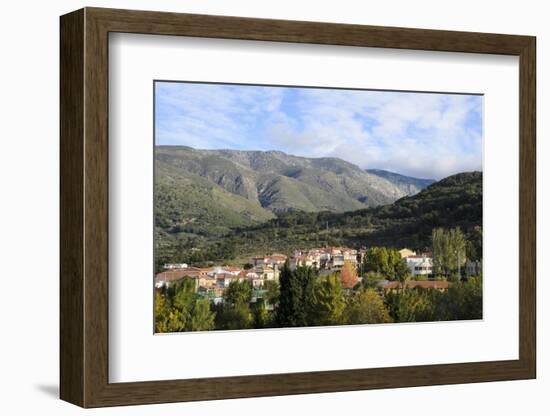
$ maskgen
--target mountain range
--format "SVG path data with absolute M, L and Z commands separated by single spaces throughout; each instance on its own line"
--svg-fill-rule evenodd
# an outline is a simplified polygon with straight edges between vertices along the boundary
M 365 170 L 353 164 L 337 158 L 306 158 L 275 151 L 205 150 L 182 146 L 155 146 L 155 168 L 156 218 L 157 226 L 164 230 L 186 228 L 209 228 L 208 232 L 263 222 L 289 212 L 345 212 L 392 203 L 402 197 L 416 194 L 435 181 L 427 179 L 414 178 L 382 170 Z
M 209 210 L 206 205 L 218 191 L 206 195 L 190 188 L 195 193 L 182 196 L 179 202 L 170 195 L 157 191 L 156 259 L 159 270 L 163 262 L 172 261 L 206 264 L 210 262 L 229 262 L 271 252 L 291 253 L 296 249 L 326 246 L 368 247 L 379 246 L 424 250 L 429 248 L 433 229 L 439 227 L 448 229 L 458 227 L 465 233 L 468 243 L 468 254 L 471 259 L 481 258 L 482 236 L 482 194 L 483 181 L 481 172 L 465 172 L 453 175 L 431 184 L 414 195 L 402 197 L 393 203 L 343 212 L 329 211 L 289 211 L 276 214 L 261 207 L 262 212 L 270 212 L 271 218 L 244 221 L 241 214 L 253 215 L 251 204 L 245 207 L 251 211 L 235 212 L 236 205 L 231 207 L 215 205 Z M 222 219 L 234 221 L 224 225 L 220 224 Z M 206 179 L 200 186 L 212 186 Z M 173 223 L 178 215 L 180 220 L 177 226 Z M 237 202 L 225 198 L 226 204 Z

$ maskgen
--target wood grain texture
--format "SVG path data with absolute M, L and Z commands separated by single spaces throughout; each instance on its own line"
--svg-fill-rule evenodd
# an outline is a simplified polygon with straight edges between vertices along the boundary
M 80 10 L 63 18 L 60 23 L 60 142 L 60 398 L 79 405 L 84 405 L 83 379 L 85 368 L 82 353 L 84 342 L 84 316 L 83 312 L 84 296 L 83 284 L 84 280 L 83 265 L 84 246 L 83 209 L 84 187 L 83 179 L 84 165 L 83 149 L 84 127 L 84 77 L 84 12 Z
M 522 379 L 536 377 L 535 293 L 535 213 L 535 41 L 534 37 L 351 25 L 121 10 L 88 8 L 61 17 L 61 398 L 84 407 L 91 407 L 311 393 Z M 127 383 L 109 383 L 108 378 L 108 38 L 108 32 L 116 32 L 306 43 L 514 55 L 520 56 L 520 268 L 519 273 L 520 297 L 519 360 L 352 370 Z
M 84 330 L 86 335 L 84 358 L 86 366 L 85 381 L 85 407 L 97 401 L 108 379 L 108 204 L 108 32 L 102 29 L 98 20 L 93 18 L 89 13 L 85 11 L 85 42 L 86 48 L 84 54 L 86 65 L 84 69 L 85 89 L 85 107 L 84 150 L 85 166 L 84 181 L 86 190 L 84 200 L 85 220 L 84 218 L 85 240 L 84 274 L 85 303 L 84 307 L 85 315 Z
M 520 161 L 520 176 L 519 185 L 520 203 L 519 210 L 520 222 L 519 226 L 520 242 L 519 274 L 520 280 L 519 302 L 520 308 L 519 330 L 520 344 L 520 359 L 528 369 L 532 378 L 536 378 L 536 42 L 533 37 L 530 43 L 523 49 L 520 55 L 520 101 L 519 105 L 520 123 L 520 141 L 519 145 Z

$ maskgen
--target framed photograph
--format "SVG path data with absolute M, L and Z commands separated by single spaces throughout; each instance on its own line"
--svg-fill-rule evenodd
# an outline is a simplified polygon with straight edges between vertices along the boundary
M 535 171 L 535 37 L 91 8 L 84 8 L 61 17 L 61 267 L 60 344 L 61 398 L 83 407 L 92 407 L 525 379 L 536 378 Z

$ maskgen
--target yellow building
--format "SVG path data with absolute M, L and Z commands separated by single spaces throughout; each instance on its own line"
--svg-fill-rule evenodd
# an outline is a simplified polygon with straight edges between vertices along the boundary
M 416 254 L 416 252 L 406 248 L 402 248 L 404 249 L 399 250 L 399 254 L 401 255 L 401 258 L 407 258 L 411 256 L 415 256 Z

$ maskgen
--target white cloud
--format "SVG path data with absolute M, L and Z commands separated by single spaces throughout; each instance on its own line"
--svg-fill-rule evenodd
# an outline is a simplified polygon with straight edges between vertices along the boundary
M 158 116 L 157 133 L 161 143 L 180 144 L 207 148 L 218 147 L 279 150 L 298 155 L 313 157 L 333 156 L 342 158 L 365 168 L 380 168 L 414 176 L 439 178 L 462 171 L 481 169 L 481 117 L 482 97 L 461 95 L 289 88 L 168 83 L 159 85 L 157 96 Z
M 156 125 L 157 133 L 157 139 L 160 143 L 185 145 L 208 148 L 224 142 L 227 147 L 235 146 L 244 140 L 247 126 L 254 125 L 259 114 L 266 111 L 271 111 L 279 106 L 283 94 L 283 90 L 270 88 L 256 89 L 210 84 L 174 83 L 158 83 L 156 87 L 157 113 Z
M 461 171 L 481 168 L 481 139 L 479 122 L 472 124 L 468 122 L 473 112 L 480 111 L 479 105 L 480 97 L 462 96 L 456 95 L 349 91 L 344 91 L 327 94 L 325 90 L 309 90 L 300 106 L 300 114 L 304 122 L 303 132 L 295 132 L 292 140 L 301 154 L 311 153 L 316 156 L 333 156 L 340 157 L 364 167 L 377 167 L 411 175 L 439 178 Z M 465 142 L 474 144 L 468 149 L 464 149 Z M 285 141 L 289 141 L 290 132 L 286 132 Z M 274 133 L 273 141 L 277 142 L 278 138 Z

